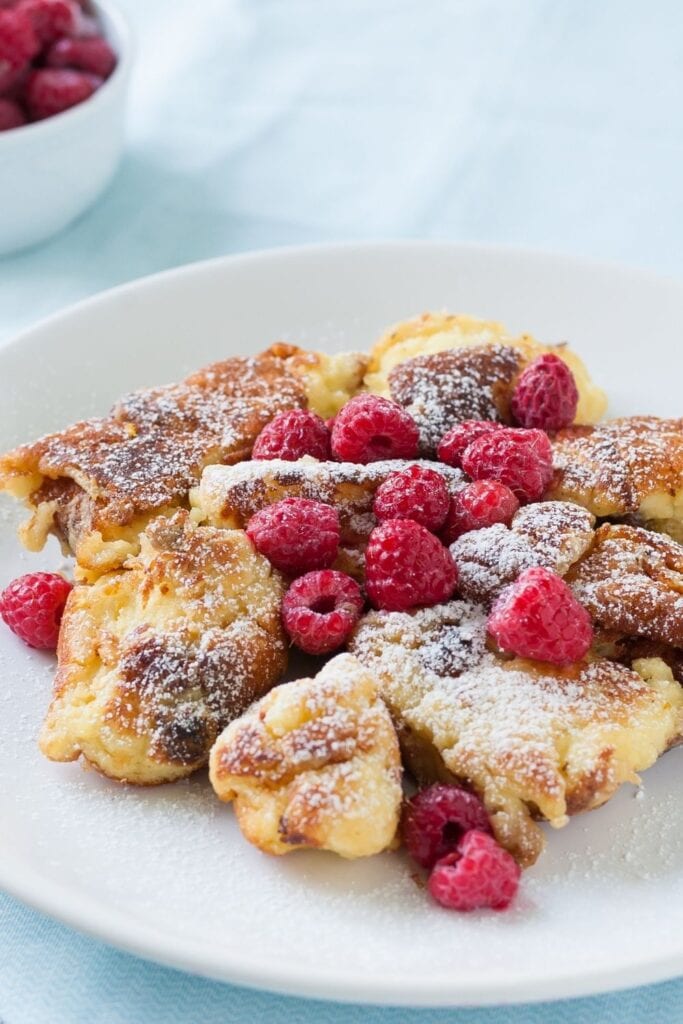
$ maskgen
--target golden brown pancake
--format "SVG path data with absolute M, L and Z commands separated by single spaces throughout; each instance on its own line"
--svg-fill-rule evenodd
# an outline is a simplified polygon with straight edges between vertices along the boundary
M 555 476 L 546 497 L 574 502 L 585 507 L 599 517 L 635 517 L 641 524 L 673 535 L 678 539 L 682 537 L 683 509 L 683 419 L 663 419 L 653 416 L 635 416 L 612 420 L 595 426 L 571 427 L 559 432 L 554 441 Z
M 279 616 L 284 587 L 280 577 L 254 548 L 244 533 L 194 526 L 182 509 L 169 518 L 156 518 L 141 536 L 141 551 L 131 567 L 101 576 L 94 584 L 77 586 L 70 595 L 62 621 L 54 693 L 40 739 L 41 751 L 54 761 L 72 761 L 82 756 L 102 773 L 118 780 L 144 785 L 169 782 L 187 775 L 206 764 L 211 746 L 222 729 L 281 678 L 286 666 L 286 645 Z
M 527 334 L 515 336 L 498 323 L 460 315 L 428 313 L 392 327 L 372 348 L 365 384 L 367 390 L 390 397 L 392 375 L 398 367 L 415 359 L 455 350 L 498 346 L 516 351 L 521 361 L 520 368 L 543 354 L 552 353 L 564 360 L 572 371 L 579 393 L 579 398 L 575 422 L 580 423 L 595 423 L 604 415 L 608 403 L 604 392 L 593 384 L 582 361 L 567 345 L 544 346 Z M 492 405 L 499 416 L 506 417 L 509 398 L 501 387 L 501 377 L 506 375 L 499 368 L 487 379 L 485 372 L 482 380 L 491 393 L 486 404 L 490 412 Z M 482 418 L 476 415 L 481 406 L 481 399 L 463 374 L 463 386 L 466 390 L 456 407 L 460 418 Z M 445 424 L 442 411 L 438 418 L 440 422 L 428 429 L 432 439 Z M 454 389 L 444 380 L 443 405 L 447 408 L 452 400 L 447 394 Z M 431 364 L 432 368 L 439 365 L 446 366 L 446 362 Z M 429 390 L 434 394 L 433 382 Z
M 594 621 L 602 628 L 623 637 L 637 637 L 673 647 L 683 647 L 683 547 L 668 537 L 643 529 L 621 524 L 604 524 L 596 531 L 593 543 L 588 553 L 570 569 L 567 578 L 577 597 L 590 613 Z
M 232 466 L 210 466 L 203 472 L 200 485 L 190 493 L 194 518 L 214 526 L 228 528 L 244 528 L 257 511 L 286 497 L 300 497 L 315 500 L 334 506 L 339 514 L 341 533 L 340 551 L 335 567 L 358 578 L 363 577 L 365 548 L 370 534 L 376 523 L 373 511 L 373 499 L 378 486 L 392 473 L 414 464 L 403 460 L 390 460 L 363 465 L 350 463 L 322 462 L 307 458 L 292 462 L 277 460 L 259 460 Z M 437 463 L 424 463 L 443 476 L 451 493 L 455 493 L 464 486 L 465 478 L 460 470 Z
M 396 734 L 371 673 L 352 657 L 343 653 L 327 663 L 317 676 L 278 686 L 225 729 L 211 752 L 210 778 L 219 799 L 233 801 L 239 825 L 247 839 L 266 852 L 279 855 L 303 848 L 327 849 L 349 859 L 379 853 L 391 844 L 397 828 L 402 795 L 400 754 Z
M 582 556 L 593 542 L 595 517 L 585 509 L 567 502 L 540 502 L 523 507 L 514 515 L 510 528 L 500 524 L 464 534 L 449 547 L 459 571 L 458 591 L 466 599 L 490 605 L 505 587 L 515 581 L 521 572 L 531 567 L 542 566 L 564 576 L 570 566 Z
M 41 550 L 49 533 L 56 533 L 67 552 L 73 552 L 80 567 L 93 575 L 119 566 L 139 549 L 139 534 L 153 516 L 187 504 L 189 489 L 198 482 L 204 466 L 218 462 L 235 462 L 248 457 L 257 434 L 277 412 L 306 404 L 302 382 L 287 370 L 283 361 L 271 356 L 227 359 L 190 376 L 182 383 L 135 392 L 119 401 L 109 417 L 85 421 L 16 449 L 0 458 L 0 487 L 25 500 L 32 515 L 19 534 L 29 550 Z
M 492 420 L 511 424 L 510 402 L 517 377 L 526 364 L 520 351 L 511 346 L 495 344 L 482 346 L 459 348 L 418 356 L 399 364 L 388 373 L 389 396 L 410 413 L 420 429 L 420 449 L 423 454 L 433 456 L 441 439 L 456 423 L 468 420 Z
M 486 805 L 497 838 L 524 866 L 535 862 L 544 844 L 543 834 L 534 819 L 545 819 L 556 827 L 566 824 L 569 816 L 604 804 L 625 781 L 638 781 L 636 773 L 649 767 L 680 735 L 683 710 L 683 691 L 669 673 L 646 680 L 624 666 L 594 656 L 565 669 L 519 659 L 505 661 L 486 649 L 486 616 L 480 605 L 457 601 L 410 613 L 371 612 L 361 620 L 349 649 L 375 675 L 398 729 L 406 765 L 424 784 L 438 779 L 463 783 L 477 792 Z

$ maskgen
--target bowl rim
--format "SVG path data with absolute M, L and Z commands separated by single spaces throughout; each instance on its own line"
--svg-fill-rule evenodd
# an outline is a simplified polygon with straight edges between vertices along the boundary
M 133 39 L 130 23 L 118 6 L 108 0 L 92 0 L 98 18 L 110 23 L 106 36 L 113 35 L 116 45 L 117 63 L 112 73 L 90 97 L 70 108 L 48 118 L 18 126 L 0 134 L 0 155 L 13 144 L 19 144 L 20 139 L 33 140 L 41 133 L 45 135 L 57 132 L 60 128 L 88 115 L 104 102 L 112 89 L 127 78 L 131 69 L 133 58 Z

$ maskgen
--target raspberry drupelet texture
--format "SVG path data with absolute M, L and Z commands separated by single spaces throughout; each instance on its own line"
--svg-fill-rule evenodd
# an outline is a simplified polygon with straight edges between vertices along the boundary
M 290 497 L 262 509 L 253 516 L 247 527 L 247 534 L 258 551 L 266 557 L 276 568 L 290 576 L 295 576 L 315 570 L 329 567 L 337 556 L 340 538 L 340 526 L 337 511 L 332 507 L 323 503 L 307 499 Z
M 374 500 L 374 512 L 379 522 L 391 519 L 412 519 L 432 532 L 437 532 L 443 525 L 450 505 L 450 497 L 445 481 L 438 471 L 423 466 L 413 465 L 404 470 L 393 473 L 382 483 L 376 492 Z
M 457 585 L 457 569 L 449 552 L 438 539 L 423 526 L 411 520 L 392 519 L 373 529 L 366 552 L 366 589 L 369 599 L 376 608 L 397 611 L 419 606 L 429 606 L 450 599 Z
M 523 427 L 554 431 L 573 424 L 577 409 L 579 394 L 573 375 L 566 363 L 556 355 L 546 353 L 535 360 L 520 374 L 511 401 L 511 409 L 514 419 Z
M 421 867 L 431 868 L 443 857 L 452 852 L 463 835 L 471 829 L 487 832 L 491 831 L 488 815 L 482 803 L 476 795 L 458 786 L 436 783 L 418 792 L 405 805 L 401 825 L 402 837 L 408 853 Z
M 20 106 L 13 100 L 0 97 L 0 131 L 4 131 L 19 127 L 25 124 L 27 120 Z
M 32 120 L 42 120 L 62 112 L 88 99 L 102 84 L 102 80 L 96 76 L 79 71 L 68 69 L 44 68 L 32 72 L 27 80 L 24 96 L 26 105 Z
M 503 424 L 493 421 L 466 420 L 456 425 L 442 438 L 437 450 L 438 459 L 445 464 L 458 468 L 462 468 L 462 456 L 466 448 L 481 436 L 503 428 Z
M 375 395 L 365 394 L 352 398 L 337 414 L 332 431 L 332 452 L 341 461 L 365 464 L 386 459 L 413 459 L 417 452 L 419 437 L 418 428 L 410 414 L 395 402 Z
M 364 599 L 359 586 L 353 579 L 344 573 L 329 569 L 306 574 L 293 582 L 283 600 L 282 611 L 283 625 L 291 640 L 304 652 L 315 655 L 326 654 L 342 646 L 358 622 L 364 606 Z
M 452 498 L 441 536 L 444 543 L 451 544 L 460 536 L 473 530 L 482 529 L 500 523 L 509 525 L 515 513 L 519 508 L 519 501 L 510 488 L 496 480 L 475 480 Z
M 307 410 L 296 409 L 277 414 L 270 423 L 266 425 L 257 438 L 252 451 L 252 459 L 259 460 L 281 459 L 287 461 L 295 461 L 305 456 L 309 456 L 323 461 L 330 459 L 330 432 L 322 418 Z
M 481 436 L 465 449 L 462 458 L 462 468 L 475 480 L 485 479 L 496 480 L 507 485 L 521 502 L 532 502 L 540 499 L 552 480 L 553 472 L 552 457 L 552 446 L 544 431 L 509 428 L 504 428 Z
M 37 36 L 43 45 L 51 43 L 59 37 L 78 34 L 83 15 L 79 4 L 74 0 L 20 0 L 17 9 L 29 17 Z
M 474 828 L 463 836 L 456 849 L 437 862 L 429 876 L 428 889 L 435 901 L 446 908 L 461 911 L 469 911 L 486 908 L 502 910 L 508 907 L 517 893 L 521 871 L 519 866 L 511 855 L 498 844 L 492 836 Z
M 593 628 L 589 613 L 579 602 L 563 579 L 549 569 L 535 566 L 522 572 L 516 582 L 507 587 L 494 604 L 486 627 L 500 649 L 518 656 L 551 663 L 561 666 L 579 661 L 586 655 L 593 641 Z
M 26 11 L 20 8 L 0 9 L 0 67 L 6 65 L 12 69 L 20 69 L 40 51 L 40 41 L 36 33 L 32 19 Z
M 0 616 L 10 629 L 29 646 L 40 649 L 54 650 L 57 646 L 60 624 L 67 599 L 73 585 L 57 573 L 36 572 L 19 577 L 10 583 L 0 594 Z
M 116 64 L 116 55 L 105 39 L 100 36 L 83 39 L 62 38 L 53 43 L 45 57 L 45 62 L 47 66 L 55 68 L 72 68 L 91 73 L 105 80 L 112 72 Z

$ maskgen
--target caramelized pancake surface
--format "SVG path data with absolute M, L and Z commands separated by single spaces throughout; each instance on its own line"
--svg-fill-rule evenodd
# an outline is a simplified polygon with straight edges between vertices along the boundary
M 279 680 L 286 666 L 286 646 L 279 617 L 284 584 L 241 531 L 225 531 L 193 526 L 186 511 L 177 511 L 173 517 L 156 519 L 142 536 L 140 556 L 130 568 L 102 576 L 92 586 L 76 586 L 69 598 L 61 626 L 54 694 L 39 741 L 44 755 L 59 762 L 83 757 L 106 776 L 143 785 L 173 781 L 206 764 L 211 746 L 221 729 Z
M 561 670 L 544 663 L 500 659 L 486 648 L 486 616 L 479 605 L 458 601 L 411 613 L 371 612 L 361 621 L 349 649 L 380 680 L 380 690 L 397 724 L 406 764 L 423 783 L 439 779 L 464 782 L 479 794 L 489 811 L 496 836 L 522 864 L 534 863 L 543 846 L 543 835 L 533 818 L 541 817 L 557 827 L 566 824 L 568 816 L 603 804 L 626 781 L 637 781 L 636 773 L 650 766 L 679 736 L 683 703 L 683 689 L 669 677 L 646 680 L 624 666 L 595 658 Z
M 399 364 L 389 372 L 388 381 L 390 397 L 408 411 L 418 425 L 422 454 L 434 456 L 440 440 L 454 424 L 467 420 L 493 420 L 510 424 L 510 404 L 515 380 L 525 364 L 522 354 L 512 346 L 492 345 L 451 349 L 442 352 L 418 356 Z
M 636 516 L 643 524 L 678 536 L 681 531 L 676 529 L 683 521 L 683 420 L 658 418 L 653 416 L 636 416 L 616 419 L 591 427 L 571 427 L 559 432 L 554 441 L 555 478 L 546 497 L 576 502 L 600 517 Z
M 138 549 L 138 535 L 153 514 L 166 513 L 187 502 L 189 488 L 198 482 L 203 467 L 214 462 L 234 462 L 248 457 L 257 434 L 276 412 L 306 404 L 303 386 L 277 358 L 233 358 L 194 373 L 182 383 L 135 392 L 119 401 L 108 418 L 85 421 L 12 451 L 0 459 L 0 487 L 26 500 L 32 515 L 20 534 L 27 547 L 39 551 L 50 532 L 56 533 L 67 549 L 74 553 L 81 568 L 96 573 L 119 566 Z
M 340 551 L 335 567 L 356 577 L 363 577 L 364 553 L 370 533 L 376 524 L 373 508 L 374 495 L 378 487 L 391 474 L 416 463 L 400 460 L 389 460 L 362 465 L 351 463 L 321 462 L 306 458 L 293 462 L 278 460 L 259 460 L 232 466 L 210 466 L 203 472 L 200 485 L 190 493 L 194 518 L 216 527 L 243 528 L 257 511 L 286 497 L 303 497 L 335 506 L 339 514 L 341 533 Z M 461 471 L 439 463 L 423 463 L 441 474 L 452 495 L 465 486 L 465 478 Z
M 522 507 L 514 516 L 510 528 L 500 524 L 467 533 L 453 543 L 450 549 L 459 571 L 458 589 L 461 595 L 470 600 L 490 605 L 505 587 L 514 582 L 522 571 L 532 567 L 541 566 L 552 570 L 562 576 L 588 549 L 593 542 L 595 518 L 589 511 L 568 502 L 541 502 Z
M 621 524 L 604 524 L 596 532 L 590 552 L 570 569 L 567 578 L 577 597 L 588 610 L 596 624 L 621 636 L 640 637 L 662 644 L 683 648 L 683 547 L 667 537 L 643 529 Z
M 400 755 L 396 734 L 371 673 L 347 653 L 330 660 L 314 679 L 303 679 L 277 687 L 224 730 L 211 752 L 210 775 L 213 787 L 221 800 L 233 801 L 239 825 L 247 839 L 266 852 L 279 855 L 303 848 L 327 849 L 349 859 L 379 853 L 390 845 L 397 829 L 402 796 Z

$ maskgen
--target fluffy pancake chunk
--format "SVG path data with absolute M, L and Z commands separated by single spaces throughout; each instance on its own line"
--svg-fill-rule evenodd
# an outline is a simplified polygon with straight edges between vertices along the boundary
M 504 587 L 513 582 L 526 569 L 537 566 L 548 568 L 564 576 L 570 566 L 584 554 L 593 542 L 595 517 L 585 509 L 568 502 L 541 502 L 522 507 L 515 515 L 509 528 L 501 524 L 464 534 L 451 545 L 450 550 L 459 569 L 459 592 L 467 599 L 489 605 L 500 593 Z
M 546 497 L 558 500 L 572 501 L 585 507 L 599 517 L 617 517 L 634 516 L 641 524 L 683 540 L 683 420 L 658 418 L 654 416 L 635 416 L 610 420 L 596 426 L 573 426 L 557 433 L 553 444 L 555 475 Z
M 671 676 L 643 678 L 627 667 L 594 657 L 562 670 L 547 664 L 517 659 L 503 661 L 486 648 L 486 615 L 481 607 L 461 601 L 409 613 L 371 612 L 361 620 L 349 649 L 373 673 L 397 726 L 406 765 L 423 782 L 456 780 L 470 786 L 486 804 L 497 839 L 525 866 L 534 862 L 544 846 L 543 833 L 534 819 L 545 819 L 557 828 L 566 824 L 569 816 L 604 804 L 625 781 L 638 782 L 636 773 L 647 768 L 678 738 L 683 710 L 683 691 Z
M 92 586 L 77 586 L 69 597 L 61 627 L 54 693 L 40 737 L 41 751 L 54 761 L 72 761 L 81 756 L 105 775 L 142 786 L 173 781 L 206 764 L 210 748 L 221 729 L 279 680 L 285 670 L 287 648 L 279 616 L 284 583 L 242 532 L 194 526 L 183 509 L 171 517 L 154 519 L 141 536 L 141 553 L 130 568 L 101 576 Z
M 233 801 L 239 825 L 246 838 L 267 853 L 283 854 L 306 847 L 332 851 L 348 859 L 379 853 L 391 844 L 397 829 L 402 795 L 400 755 L 396 734 L 372 674 L 350 655 L 342 654 L 327 663 L 317 676 L 278 686 L 225 729 L 211 752 L 210 779 L 220 800 Z
M 623 636 L 640 637 L 675 647 L 683 647 L 683 546 L 669 538 L 647 530 L 622 524 L 607 523 L 598 528 L 591 550 L 571 568 L 567 578 L 576 595 L 599 626 Z
M 276 342 L 267 353 L 283 360 L 288 370 L 302 381 L 305 391 L 309 408 L 325 419 L 332 417 L 361 389 L 368 364 L 368 356 L 359 352 L 350 351 L 331 353 L 305 350 L 297 346 Z
M 498 346 L 515 349 L 521 360 L 520 369 L 542 354 L 552 352 L 564 360 L 572 371 L 579 391 L 579 400 L 576 417 L 576 423 L 594 423 L 604 415 L 607 405 L 605 393 L 592 383 L 583 361 L 566 345 L 544 346 L 527 334 L 515 336 L 498 323 L 461 315 L 426 313 L 420 316 L 394 326 L 376 343 L 371 352 L 365 387 L 369 390 L 389 397 L 391 393 L 391 378 L 393 370 L 409 361 L 457 349 L 487 346 Z M 499 393 L 500 384 L 491 397 L 498 416 L 505 413 L 509 397 Z M 460 418 L 478 418 L 463 414 L 466 408 L 460 403 Z M 495 378 L 489 382 L 495 385 Z
M 293 462 L 278 460 L 259 460 L 232 466 L 211 466 L 204 471 L 200 485 L 190 493 L 194 518 L 216 527 L 243 528 L 257 511 L 286 497 L 300 497 L 315 500 L 334 506 L 339 514 L 341 533 L 340 553 L 334 567 L 358 578 L 363 576 L 365 547 L 376 520 L 373 511 L 374 494 L 381 483 L 392 473 L 406 468 L 413 463 L 402 460 L 387 460 L 364 465 L 350 463 L 322 462 L 306 458 Z M 465 479 L 461 471 L 441 464 L 423 463 L 442 474 L 452 495 L 465 486 Z
M 0 456 L 0 487 L 26 502 L 31 514 L 19 535 L 29 550 L 40 550 L 51 532 L 57 535 L 66 551 L 74 554 L 81 569 L 92 575 L 115 568 L 139 550 L 139 535 L 153 516 L 187 504 L 189 489 L 198 482 L 203 468 L 213 462 L 235 462 L 248 457 L 257 434 L 277 412 L 306 404 L 302 382 L 287 370 L 283 361 L 270 356 L 228 359 L 193 374 L 181 383 L 134 392 L 117 403 L 109 417 L 84 421 Z

